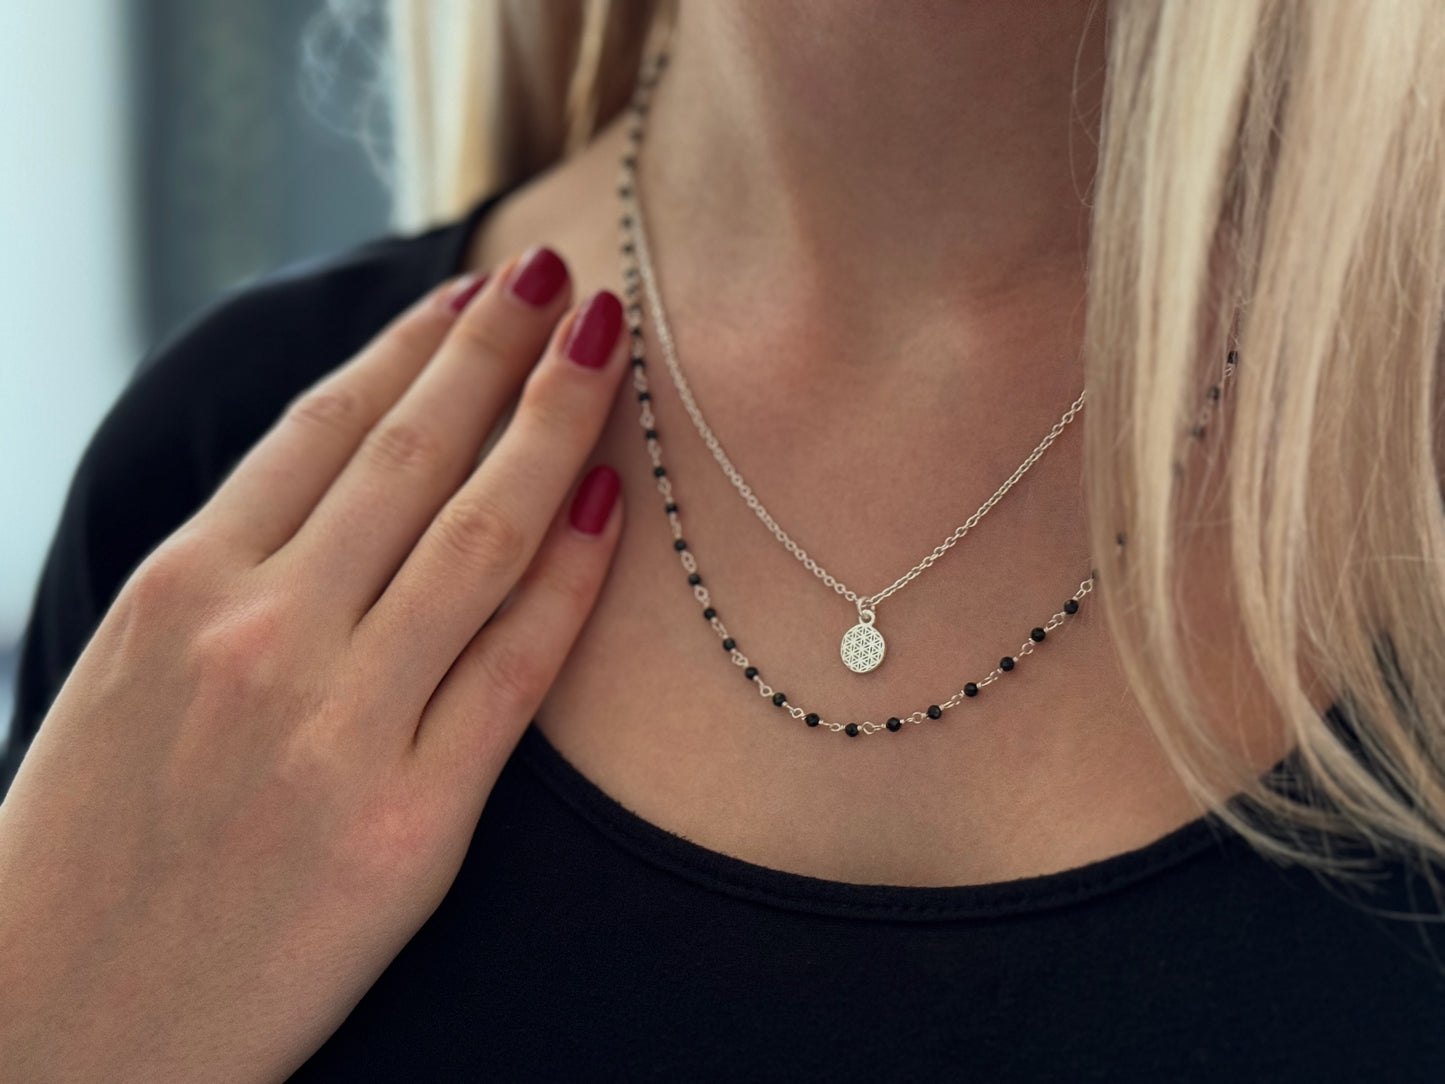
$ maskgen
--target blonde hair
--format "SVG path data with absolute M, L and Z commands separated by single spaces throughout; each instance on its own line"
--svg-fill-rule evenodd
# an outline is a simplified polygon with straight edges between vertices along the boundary
M 664 34 L 675 11 L 674 0 L 547 0 L 390 0 L 390 35 L 395 63 L 392 82 L 395 169 L 393 189 L 396 226 L 407 229 L 463 214 L 479 197 L 532 176 L 578 150 L 628 103 L 649 33 Z
M 1445 861 L 1445 535 L 1434 445 L 1445 282 L 1445 5 L 1429 0 L 1377 4 L 1279 0 L 1194 4 L 1117 0 L 1108 7 L 1108 59 L 1097 173 L 1094 179 L 1085 346 L 1085 486 L 1103 613 L 1130 686 L 1186 786 L 1265 854 L 1347 874 L 1362 862 L 1342 840 L 1428 867 Z M 672 0 L 392 1 L 391 19 L 398 60 L 399 221 L 408 225 L 460 215 L 484 195 L 532 175 L 577 150 L 626 104 L 648 37 L 676 16 Z M 1211 723 L 1189 664 L 1186 542 L 1191 511 L 1179 473 L 1201 395 L 1218 374 L 1219 343 L 1239 350 L 1218 484 L 1229 529 L 1224 592 L 1303 774 L 1267 782 Z M 1320 711 L 1320 689 L 1335 707 Z

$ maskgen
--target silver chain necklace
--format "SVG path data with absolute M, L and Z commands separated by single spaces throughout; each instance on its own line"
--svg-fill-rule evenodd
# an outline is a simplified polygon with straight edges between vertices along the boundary
M 1028 471 L 1083 408 L 1086 392 L 1080 394 L 1024 460 L 981 506 L 923 559 L 881 591 L 862 596 L 827 571 L 781 527 L 731 461 L 705 418 L 681 369 L 651 263 L 636 183 L 627 183 L 621 195 L 637 269 L 645 289 L 657 339 L 676 390 L 697 431 L 727 478 L 772 535 L 810 572 L 839 595 L 856 605 L 858 622 L 843 634 L 839 650 L 841 660 L 854 674 L 870 672 L 883 662 L 887 642 L 875 624 L 877 606 L 913 581 L 958 543 Z M 655 80 L 645 83 L 640 81 L 633 101 L 636 134 L 632 141 L 634 148 L 641 142 L 643 122 Z M 654 68 L 659 72 L 666 62 L 665 52 Z
M 663 50 L 643 62 L 630 108 L 633 115 L 628 127 L 629 146 L 621 158 L 617 192 L 623 201 L 620 247 L 632 370 L 632 384 L 639 406 L 639 417 L 656 487 L 662 499 L 675 549 L 696 602 L 729 658 L 760 695 L 810 727 L 854 737 L 901 730 L 904 725 L 936 720 L 1015 669 L 1020 659 L 1033 653 L 1049 634 L 1078 612 L 1082 598 L 1093 590 L 1098 573 L 1091 571 L 1057 612 L 1032 630 L 1015 653 L 1004 655 L 987 675 L 965 684 L 946 699 L 902 716 L 890 716 L 883 723 L 870 720 L 851 722 L 832 721 L 792 703 L 786 695 L 763 680 L 759 670 L 742 651 L 723 622 L 702 579 L 696 558 L 682 532 L 681 513 L 662 455 L 646 370 L 641 294 L 643 279 L 641 234 L 638 223 L 635 170 L 649 96 L 668 60 Z M 1221 399 L 1223 386 L 1237 366 L 1237 351 L 1229 350 L 1220 382 L 1212 385 L 1189 433 L 1196 440 L 1204 436 L 1212 405 Z M 1000 491 L 926 561 L 925 568 L 957 541 L 1000 495 Z M 654 282 L 648 277 L 650 298 L 660 339 L 664 336 Z M 1046 440 L 1051 441 L 1082 405 L 1082 394 Z M 1042 452 L 1045 443 L 1023 464 L 1007 484 L 1011 485 Z M 677 381 L 681 378 L 675 364 L 670 364 Z M 908 582 L 901 578 L 888 593 Z M 833 580 L 834 591 L 846 592 Z

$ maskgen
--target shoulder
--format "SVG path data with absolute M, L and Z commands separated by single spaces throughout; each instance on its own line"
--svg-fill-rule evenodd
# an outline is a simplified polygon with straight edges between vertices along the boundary
M 411 234 L 389 234 L 326 257 L 294 264 L 232 289 L 149 351 L 96 433 L 94 442 L 122 455 L 135 455 L 156 439 L 183 444 L 196 481 L 213 480 L 260 435 L 290 398 L 350 357 L 414 299 L 460 268 L 469 235 L 489 203 L 488 199 L 460 219 Z
M 260 438 L 293 397 L 351 356 L 413 300 L 463 267 L 471 235 L 504 192 L 479 201 L 465 216 L 424 230 L 384 235 L 326 257 L 290 265 L 234 288 L 149 350 L 89 438 L 70 480 L 22 635 L 9 734 L 0 755 L 0 796 L 59 687 L 124 582 L 145 557 L 204 503 L 244 452 Z
M 232 289 L 156 345 L 142 360 L 90 439 L 73 480 L 70 502 L 84 504 L 78 516 L 92 533 L 104 532 L 108 556 L 96 555 L 107 566 L 135 564 L 207 499 L 235 462 L 258 439 L 294 396 L 352 355 L 414 299 L 450 274 L 465 252 L 466 239 L 484 204 L 463 218 L 414 234 L 381 236 L 335 255 L 291 265 Z M 120 567 L 97 568 L 104 606 L 119 585 Z

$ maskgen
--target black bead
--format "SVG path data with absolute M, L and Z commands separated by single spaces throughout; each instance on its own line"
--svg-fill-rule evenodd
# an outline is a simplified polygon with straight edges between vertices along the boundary
M 689 584 L 695 586 L 701 584 L 701 579 L 700 574 L 693 572 L 688 575 L 688 580 Z
M 646 391 L 642 391 L 637 394 L 637 400 L 640 402 L 649 401 L 651 398 L 650 392 Z
M 963 689 L 965 696 L 972 697 L 976 696 L 979 692 L 979 688 L 977 684 L 972 682 L 967 682 Z
M 661 466 L 654 467 L 653 473 L 655 477 L 663 477 L 666 473 L 665 468 Z
M 1014 668 L 1015 662 L 1014 657 L 1006 656 L 1000 660 L 999 668 L 1004 671 L 1010 671 Z
M 1077 613 L 1080 605 L 1076 599 L 1070 598 L 1063 605 L 1063 611 L 1067 614 L 1071 615 Z
M 645 439 L 655 439 L 659 436 L 657 430 L 650 428 L 644 431 Z
M 645 360 L 640 357 L 634 357 L 632 360 L 632 364 L 635 369 L 641 369 L 645 368 Z
M 1231 350 L 1228 352 L 1227 359 L 1228 363 L 1234 366 L 1238 366 L 1238 350 Z
M 886 726 L 889 731 L 896 732 L 901 729 L 902 724 L 900 719 L 896 717 L 890 717 L 886 722 Z
M 635 245 L 630 241 L 622 245 L 621 250 L 624 254 L 632 254 L 635 250 Z
M 1030 635 L 1031 639 L 1036 642 L 1040 642 L 1044 640 L 1046 635 L 1046 630 L 1041 627 L 1036 627 L 1031 630 Z
M 856 737 L 860 733 L 857 724 L 850 723 L 845 728 L 845 733 L 851 737 Z
M 630 227 L 633 222 L 631 215 L 624 215 L 619 220 L 621 226 Z
M 935 704 L 929 706 L 926 712 L 929 718 L 934 719 L 940 718 L 942 711 L 939 705 Z
M 1198 439 L 1203 437 L 1205 433 L 1205 426 L 1197 424 L 1191 427 L 1190 434 L 1192 438 Z
M 815 727 L 819 725 L 820 719 L 817 713 L 808 713 L 804 719 L 805 724 L 810 727 Z
M 675 513 L 679 509 L 675 502 L 667 502 L 665 505 L 665 513 Z
M 1126 545 L 1126 535 L 1123 531 L 1116 534 L 1116 544 L 1121 547 Z
M 682 551 L 686 549 L 687 545 L 684 539 L 678 538 L 673 543 L 675 550 Z
M 1222 391 L 1218 385 L 1212 385 L 1208 390 L 1208 396 L 1210 400 L 1215 401 L 1219 400 Z
M 716 609 L 710 606 L 705 608 L 702 612 L 703 615 L 706 620 L 710 620 L 716 616 Z
M 729 637 L 722 640 L 722 645 L 725 650 L 730 651 L 734 649 L 735 645 L 735 639 Z
M 777 706 L 781 706 L 785 704 L 786 700 L 786 695 L 780 692 L 776 692 L 772 698 L 772 702 Z
M 757 677 L 758 673 L 758 669 L 754 666 L 750 666 L 746 667 L 744 672 L 747 679 L 751 680 Z

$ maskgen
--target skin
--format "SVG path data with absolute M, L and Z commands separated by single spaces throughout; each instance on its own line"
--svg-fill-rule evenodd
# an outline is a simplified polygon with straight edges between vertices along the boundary
M 485 222 L 468 261 L 494 275 L 458 318 L 434 292 L 351 361 L 298 399 L 209 501 L 132 575 L 60 692 L 0 810 L 0 1049 L 20 1080 L 271 1080 L 288 1074 L 328 1037 L 449 890 L 490 789 L 530 718 L 590 778 L 639 814 L 708 847 L 777 868 L 855 882 L 973 884 L 1059 870 L 1141 846 L 1198 814 L 1131 702 L 1097 612 L 1090 606 L 957 718 L 862 740 L 806 729 L 757 697 L 722 653 L 687 592 L 645 461 L 620 340 L 604 369 L 586 370 L 558 355 L 579 299 L 602 287 L 621 292 L 613 189 L 624 132 L 617 122 L 583 153 L 523 186 Z M 725 446 L 787 528 L 848 584 L 874 591 L 924 555 L 996 487 L 1077 394 L 1085 221 L 1075 182 L 1086 177 L 1102 44 L 1077 0 L 1028 6 L 915 0 L 879 18 L 872 0 L 745 0 L 685 6 L 668 74 L 655 99 L 640 180 L 657 264 L 685 367 Z M 980 675 L 1068 597 L 1090 566 L 1080 488 L 1080 430 L 1074 425 L 966 542 L 879 611 L 891 648 L 883 669 L 859 679 L 840 668 L 836 640 L 854 616 L 761 530 L 695 438 L 654 357 L 657 422 L 693 549 L 738 642 L 794 701 L 840 719 L 906 714 Z M 561 511 L 580 472 L 599 462 L 622 470 L 623 496 L 599 535 L 579 533 Z M 506 292 L 522 251 L 541 242 L 564 255 L 572 277 L 554 301 L 534 309 Z M 1261 724 L 1240 729 L 1262 769 L 1280 752 Z M 1231 674 L 1235 653 L 1201 648 L 1202 666 Z M 1076 51 L 1082 121 L 1068 110 Z
M 638 171 L 645 226 L 682 367 L 723 447 L 787 532 L 849 587 L 873 593 L 916 563 L 1006 478 L 1079 393 L 1089 179 L 1103 63 L 1102 15 L 1086 26 L 1087 3 L 908 3 L 879 20 L 873 3 L 685 4 L 650 112 Z M 634 397 L 619 397 L 595 455 L 622 466 L 630 516 L 599 602 L 537 716 L 542 732 L 591 779 L 634 812 L 704 846 L 777 869 L 854 882 L 932 885 L 989 882 L 1061 870 L 1144 845 L 1203 812 L 1173 774 L 1127 688 L 1093 599 L 1008 677 L 937 722 L 859 739 L 809 730 L 757 695 L 724 654 L 688 592 L 642 446 Z M 1072 593 L 1091 566 L 1082 504 L 1082 416 L 958 547 L 878 609 L 890 653 L 878 671 L 855 677 L 838 662 L 838 639 L 857 615 L 771 538 L 717 467 L 678 400 L 649 327 L 649 371 L 661 444 L 688 538 L 722 619 L 769 683 L 826 718 L 881 721 L 940 701 L 1011 652 Z M 566 254 L 580 281 L 622 290 L 614 190 L 626 116 L 609 125 L 585 152 L 527 184 L 493 211 L 475 239 L 471 260 L 482 267 L 526 237 L 542 237 Z M 1251 702 L 1258 721 L 1238 735 L 1262 771 L 1281 753 L 1220 619 L 1204 630 L 1208 686 L 1230 691 L 1220 713 L 1235 728 Z M 1213 594 L 1218 556 L 1203 546 L 1192 557 Z M 1076 56 L 1080 75 L 1076 115 L 1069 104 Z

